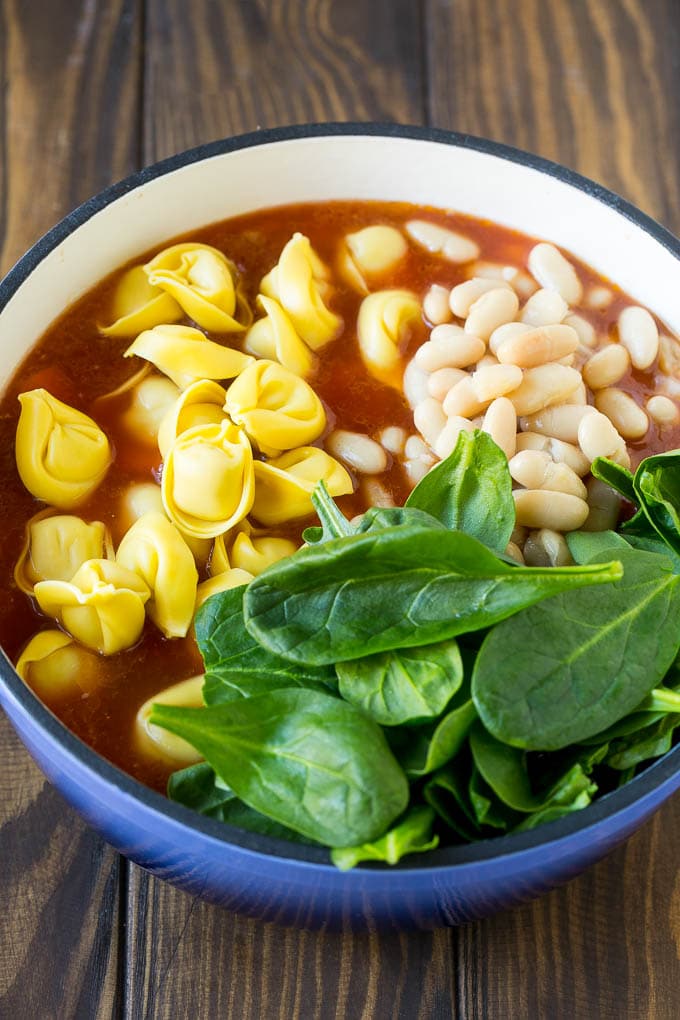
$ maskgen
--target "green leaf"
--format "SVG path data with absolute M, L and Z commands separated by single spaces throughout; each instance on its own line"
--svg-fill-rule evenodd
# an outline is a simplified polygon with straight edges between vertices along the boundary
M 633 483 L 633 474 L 627 469 L 606 458 L 598 457 L 591 463 L 591 474 L 618 492 L 636 506 L 638 502 Z
M 480 827 L 470 802 L 468 789 L 472 766 L 471 756 L 467 753 L 456 758 L 453 763 L 438 771 L 428 780 L 423 789 L 424 798 L 434 809 L 442 820 L 459 838 L 466 842 L 472 842 L 480 838 Z
M 569 533 L 565 536 L 569 549 L 576 564 L 584 564 L 594 561 L 601 562 L 609 556 L 617 556 L 620 551 L 630 548 L 629 544 L 622 536 L 612 531 L 594 532 L 576 531 Z
M 340 694 L 344 699 L 362 710 L 382 726 L 392 726 L 438 717 L 460 687 L 463 677 L 462 660 L 455 640 L 450 640 L 418 648 L 397 649 L 362 658 L 336 664 Z
M 354 535 L 306 548 L 268 568 L 247 586 L 244 604 L 246 625 L 251 635 L 269 651 L 308 665 L 340 662 L 395 648 L 422 646 L 493 625 L 532 603 L 565 590 L 616 580 L 621 574 L 620 564 L 567 567 L 530 568 L 510 565 L 502 561 L 477 540 L 463 533 L 399 524 L 377 532 Z
M 392 744 L 398 759 L 410 779 L 419 778 L 435 771 L 451 761 L 463 747 L 472 725 L 477 718 L 476 710 L 471 699 L 443 715 L 440 721 L 428 727 L 420 727 L 414 730 L 402 731 L 400 743 L 401 748 Z
M 651 534 L 635 534 L 627 532 L 622 536 L 631 547 L 645 551 L 652 552 L 665 556 L 672 562 L 675 573 L 680 573 L 680 556 L 665 542 L 654 532 Z
M 263 695 L 199 709 L 190 709 L 154 704 L 150 721 L 184 738 L 203 755 L 221 781 L 252 809 L 310 838 L 332 847 L 360 844 L 381 837 L 408 802 L 408 783 L 377 725 L 352 706 L 330 695 L 308 690 L 277 690 Z
M 640 463 L 634 477 L 633 483 L 636 496 L 641 508 L 649 522 L 663 540 L 676 553 L 680 554 L 680 451 L 675 450 L 649 457 Z
M 398 525 L 413 525 L 432 528 L 440 530 L 447 530 L 444 524 L 428 513 L 414 507 L 371 507 L 362 516 L 356 528 L 356 533 L 361 534 L 369 532 L 373 532 Z
M 422 805 L 411 809 L 402 820 L 378 840 L 357 846 L 331 850 L 331 860 L 343 872 L 366 860 L 382 861 L 394 866 L 404 855 L 428 851 L 435 848 L 439 845 L 439 837 L 431 835 L 436 812 L 432 808 Z
M 551 803 L 522 819 L 511 831 L 516 832 L 532 830 L 540 825 L 555 821 L 572 813 L 588 806 L 592 801 L 592 794 L 587 790 L 582 790 L 574 800 L 564 804 Z
M 421 509 L 437 518 L 449 529 L 463 531 L 499 553 L 504 552 L 515 524 L 515 510 L 512 495 L 512 483 L 506 456 L 487 433 L 475 429 L 474 433 L 461 432 L 452 453 L 428 472 L 409 495 L 405 506 Z
M 680 726 L 680 714 L 664 714 L 661 719 L 621 739 L 612 741 L 606 761 L 607 765 L 616 770 L 628 770 L 645 761 L 661 756 L 671 749 L 675 730 Z
M 514 827 L 518 820 L 518 813 L 502 802 L 486 781 L 473 761 L 473 765 L 469 781 L 469 800 L 474 812 L 477 822 L 480 826 L 507 831 Z
M 669 559 L 651 553 L 617 550 L 625 569 L 624 577 L 609 588 L 605 596 L 593 590 L 562 594 L 536 605 L 494 628 L 485 639 L 475 664 L 471 692 L 483 724 L 497 739 L 517 747 L 544 750 L 559 749 L 600 732 L 635 709 L 645 695 L 660 682 L 677 654 L 680 616 L 679 577 L 671 572 Z
M 316 543 L 328 541 L 331 539 L 353 534 L 355 529 L 340 510 L 328 491 L 322 479 L 317 485 L 312 494 L 311 499 L 321 523 L 321 529 L 311 527 L 304 530 L 303 537 L 304 541 Z

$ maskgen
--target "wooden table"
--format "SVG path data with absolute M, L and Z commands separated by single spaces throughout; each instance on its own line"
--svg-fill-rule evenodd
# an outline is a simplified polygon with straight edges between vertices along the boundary
M 75 204 L 138 167 L 204 141 L 266 126 L 315 120 L 388 120 L 435 125 L 503 140 L 566 163 L 621 193 L 677 232 L 680 228 L 680 7 L 675 0 L 280 0 L 0 0 L 0 259 L 4 268 Z M 0 721 L 0 1019 L 95 1018 L 378 1018 L 670 1018 L 680 1015 L 680 881 L 677 864 L 680 835 L 680 798 L 676 798 L 624 847 L 569 885 L 523 908 L 463 928 L 425 933 L 343 936 L 282 929 L 214 909 L 159 882 L 119 857 L 80 821 L 44 781 L 3 717 Z

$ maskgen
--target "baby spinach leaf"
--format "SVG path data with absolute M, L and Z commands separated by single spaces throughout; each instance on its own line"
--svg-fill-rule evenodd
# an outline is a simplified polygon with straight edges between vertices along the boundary
M 659 720 L 629 735 L 617 740 L 612 741 L 606 761 L 607 765 L 616 770 L 627 770 L 636 766 L 641 763 L 660 756 L 664 754 L 672 748 L 675 729 L 680 726 L 680 714 L 666 714 Z
M 348 870 L 362 861 L 372 860 L 385 862 L 391 865 L 395 864 L 405 855 L 427 851 L 436 848 L 439 843 L 439 837 L 431 835 L 436 812 L 430 807 L 423 805 L 412 808 L 403 819 L 378 840 L 357 846 L 338 848 L 331 851 L 331 860 L 342 871 Z
M 318 483 L 311 496 L 312 503 L 321 523 L 321 528 L 311 527 L 304 530 L 303 535 L 304 541 L 308 543 L 317 543 L 327 541 L 331 539 L 353 534 L 356 529 L 346 518 L 330 495 L 323 480 Z
M 371 507 L 364 513 L 356 529 L 357 534 L 372 532 L 397 525 L 407 524 L 418 525 L 446 531 L 445 525 L 428 513 L 413 507 Z
M 613 531 L 594 532 L 576 531 L 569 533 L 565 536 L 569 550 L 577 564 L 585 564 L 594 560 L 599 562 L 611 555 L 618 555 L 619 550 L 630 548 L 628 542 L 621 536 Z
M 213 705 L 268 692 L 277 689 L 296 687 L 320 690 L 334 689 L 336 683 L 334 671 L 329 667 L 317 667 L 310 669 L 270 652 L 255 641 L 246 630 L 243 618 L 243 600 L 245 585 L 213 595 L 198 611 L 195 622 L 196 639 L 203 657 L 206 670 L 203 693 L 206 704 Z
M 487 784 L 479 770 L 473 762 L 468 788 L 469 800 L 479 826 L 506 831 L 512 828 L 517 823 L 519 815 L 499 799 L 493 789 Z
M 680 451 L 671 451 L 649 457 L 640 463 L 633 479 L 634 490 L 640 506 L 650 523 L 660 536 L 676 553 L 680 554 Z
M 473 537 L 462 533 L 412 525 L 398 525 L 373 533 L 357 534 L 300 550 L 295 555 L 270 566 L 247 586 L 244 602 L 245 621 L 250 634 L 269 651 L 308 665 L 340 662 L 391 649 L 426 645 L 490 626 L 533 603 L 561 591 L 614 580 L 622 574 L 620 564 L 567 567 L 528 568 L 506 564 Z
M 625 570 L 624 577 L 609 588 L 605 597 L 591 589 L 578 593 L 564 593 L 532 607 L 494 628 L 487 636 L 476 659 L 471 692 L 483 724 L 497 739 L 517 747 L 544 750 L 558 749 L 597 734 L 637 707 L 643 696 L 659 683 L 677 654 L 680 617 L 680 578 L 671 572 L 669 559 L 648 552 L 616 550 Z
M 440 721 L 427 727 L 420 727 L 400 733 L 399 745 L 392 744 L 398 759 L 409 778 L 415 779 L 436 771 L 454 758 L 462 748 L 472 725 L 477 718 L 476 710 L 472 701 L 468 700 L 461 705 L 445 713 Z
M 638 501 L 633 484 L 633 474 L 626 468 L 606 458 L 598 457 L 592 462 L 591 471 L 593 476 L 613 488 L 633 504 L 637 505 Z
M 665 556 L 672 562 L 675 573 L 680 573 L 680 554 L 676 553 L 673 549 L 654 532 L 650 534 L 636 534 L 626 531 L 625 535 L 622 536 L 631 547 L 645 551 L 652 552 Z
M 468 787 L 472 764 L 469 752 L 456 758 L 456 761 L 435 773 L 424 786 L 423 793 L 426 800 L 434 809 L 445 824 L 463 841 L 472 842 L 480 838 L 480 827 L 469 799 Z
M 588 806 L 592 801 L 592 793 L 585 788 L 572 800 L 563 804 L 557 803 L 550 803 L 538 810 L 525 816 L 511 831 L 515 832 L 527 831 L 544 824 L 558 820 L 563 817 Z
M 418 648 L 395 649 L 362 658 L 336 664 L 340 694 L 344 699 L 362 710 L 384 727 L 438 717 L 462 683 L 463 669 L 461 657 L 455 640 L 450 640 Z
M 515 511 L 512 496 L 512 483 L 505 455 L 487 433 L 475 429 L 474 433 L 460 432 L 454 451 L 444 460 L 431 469 L 416 486 L 407 499 L 406 506 L 423 510 L 437 518 L 449 529 L 462 531 L 476 538 L 490 548 L 502 553 L 506 547 L 515 524 Z
M 256 811 L 312 839 L 333 847 L 361 844 L 380 838 L 408 803 L 408 785 L 404 774 L 390 751 L 380 728 L 354 707 L 327 694 L 309 690 L 276 690 L 267 694 L 199 709 L 180 708 L 154 704 L 150 721 L 184 738 L 202 754 L 218 776 L 241 800 Z

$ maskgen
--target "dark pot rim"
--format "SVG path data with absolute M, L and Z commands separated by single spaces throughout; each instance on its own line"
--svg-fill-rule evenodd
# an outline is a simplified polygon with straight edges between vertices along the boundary
M 433 142 L 477 151 L 537 170 L 589 195 L 639 226 L 680 261 L 680 241 L 659 223 L 610 190 L 559 164 L 501 143 L 441 129 L 387 123 L 346 122 L 296 125 L 258 131 L 211 142 L 165 159 L 132 174 L 86 201 L 41 237 L 15 265 L 0 284 L 0 312 L 39 263 L 67 237 L 104 208 L 128 192 L 187 165 L 230 152 L 271 143 L 320 137 L 371 136 Z M 146 811 L 161 815 L 221 843 L 304 866 L 325 866 L 340 875 L 329 863 L 328 851 L 251 833 L 195 813 L 149 789 L 98 754 L 64 726 L 23 683 L 4 654 L 0 658 L 0 678 L 13 700 L 67 756 L 75 758 L 104 783 L 139 802 Z M 447 869 L 506 857 L 548 846 L 598 826 L 656 791 L 680 771 L 680 744 L 621 788 L 601 797 L 588 807 L 529 831 L 431 851 L 388 870 L 401 872 Z M 358 871 L 386 872 L 385 866 L 375 865 L 350 871 L 341 877 L 348 882 Z

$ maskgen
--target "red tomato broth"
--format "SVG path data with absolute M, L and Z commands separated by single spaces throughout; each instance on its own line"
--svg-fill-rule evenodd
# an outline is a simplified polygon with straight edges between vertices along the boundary
M 53 625 L 15 585 L 13 571 L 26 523 L 41 507 L 21 485 L 14 457 L 14 435 L 19 414 L 17 394 L 42 385 L 55 396 L 92 415 L 108 434 L 114 448 L 114 464 L 94 495 L 74 512 L 86 520 L 101 520 L 110 528 L 116 546 L 123 534 L 116 515 L 121 495 L 131 483 L 160 480 L 161 458 L 155 445 L 131 440 L 116 418 L 126 405 L 126 395 L 104 403 L 98 401 L 139 371 L 141 361 L 121 357 L 133 339 L 109 339 L 99 334 L 97 325 L 109 322 L 113 292 L 123 271 L 160 251 L 161 245 L 108 276 L 62 314 L 48 329 L 14 374 L 0 402 L 0 481 L 4 504 L 5 541 L 0 551 L 0 642 L 14 662 L 33 633 Z M 335 291 L 329 305 L 345 322 L 340 336 L 319 353 L 319 367 L 310 383 L 327 406 L 328 432 L 335 427 L 375 434 L 392 424 L 414 433 L 412 413 L 400 391 L 376 381 L 363 366 L 356 336 L 356 320 L 362 296 L 345 283 L 336 268 L 337 251 L 344 234 L 378 222 L 401 227 L 413 217 L 431 220 L 478 241 L 482 260 L 524 267 L 536 239 L 489 222 L 458 213 L 415 207 L 405 203 L 331 202 L 320 205 L 306 204 L 264 210 L 202 228 L 167 243 L 188 240 L 209 244 L 225 252 L 241 272 L 244 295 L 254 309 L 260 279 L 277 262 L 282 248 L 295 230 L 307 235 L 316 251 L 332 271 Z M 168 640 L 148 621 L 136 647 L 101 661 L 101 679 L 95 690 L 59 700 L 47 705 L 69 728 L 102 755 L 148 785 L 162 791 L 173 767 L 138 750 L 133 739 L 135 715 L 142 703 L 167 687 L 202 671 L 202 663 L 192 633 L 183 639 Z M 398 287 L 413 290 L 421 299 L 432 283 L 450 287 L 468 278 L 469 265 L 460 267 L 413 245 L 394 270 L 381 276 L 374 289 Z M 613 331 L 621 309 L 632 301 L 618 288 L 570 255 L 585 287 L 605 285 L 614 293 L 610 306 L 603 310 L 577 308 L 603 338 Z M 660 431 L 653 423 L 644 439 L 628 444 L 634 463 L 649 453 L 680 446 L 680 426 Z M 630 372 L 617 385 L 641 401 L 655 393 L 656 364 L 647 372 Z M 400 465 L 390 460 L 387 471 L 378 477 L 399 505 L 403 503 L 411 487 Z M 429 328 L 425 321 L 413 330 L 403 362 L 428 338 Z M 338 500 L 349 517 L 366 509 L 359 492 Z M 298 539 L 308 521 L 274 531 Z M 234 334 L 227 342 L 239 347 L 241 338 Z

